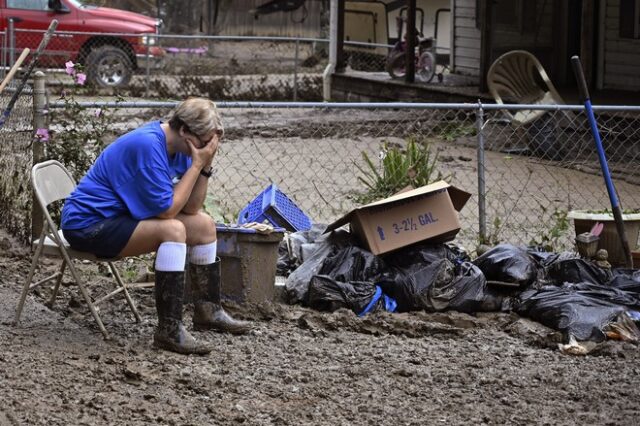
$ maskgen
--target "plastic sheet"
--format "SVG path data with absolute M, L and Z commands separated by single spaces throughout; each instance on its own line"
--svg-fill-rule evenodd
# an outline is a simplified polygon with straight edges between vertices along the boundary
M 289 275 L 285 283 L 285 292 L 286 298 L 289 303 L 300 303 L 306 300 L 310 281 L 314 275 L 318 275 L 326 258 L 342 248 L 355 245 L 353 239 L 349 232 L 342 230 L 336 230 L 321 237 L 316 240 L 317 247 L 311 256 Z
M 277 274 L 281 276 L 287 276 L 304 262 L 316 249 L 316 242 L 322 235 L 327 224 L 313 224 L 310 230 L 284 234 L 284 239 L 279 243 L 278 251 Z
M 480 268 L 486 279 L 490 281 L 498 281 L 517 284 L 521 287 L 527 287 L 537 279 L 538 273 L 538 268 L 536 260 L 524 249 L 508 244 L 500 244 L 475 259 L 473 263 Z

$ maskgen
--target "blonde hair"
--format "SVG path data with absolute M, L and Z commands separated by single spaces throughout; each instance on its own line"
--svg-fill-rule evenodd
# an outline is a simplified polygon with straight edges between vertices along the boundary
M 215 103 L 209 99 L 196 97 L 191 97 L 180 103 L 173 112 L 171 119 L 169 121 L 169 125 L 173 130 L 178 131 L 185 126 L 184 130 L 199 137 L 204 137 L 214 131 L 221 134 L 225 131 Z

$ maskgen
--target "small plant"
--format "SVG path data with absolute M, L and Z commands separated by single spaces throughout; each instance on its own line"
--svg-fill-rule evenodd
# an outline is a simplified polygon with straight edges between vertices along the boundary
M 502 219 L 498 216 L 496 216 L 493 221 L 491 231 L 483 238 L 479 238 L 479 244 L 484 245 L 493 246 L 498 245 L 501 241 L 499 235 L 502 230 L 503 224 Z
M 439 137 L 447 141 L 453 141 L 460 137 L 470 136 L 474 136 L 477 134 L 477 130 L 474 126 L 462 124 L 458 122 L 450 122 L 440 127 L 436 130 Z
M 374 163 L 366 152 L 361 152 L 365 163 L 364 167 L 354 162 L 361 174 L 357 179 L 368 188 L 365 192 L 356 194 L 355 200 L 360 203 L 367 203 L 379 199 L 388 197 L 409 186 L 414 188 L 426 185 L 434 181 L 448 178 L 449 176 L 444 177 L 437 169 L 438 152 L 432 153 L 430 144 L 425 141 L 417 141 L 415 137 L 409 137 L 405 151 L 397 147 L 390 147 L 387 142 L 383 143 L 382 173 L 379 172 L 379 167 Z
M 550 227 L 537 238 L 533 238 L 528 245 L 541 247 L 547 251 L 558 251 L 563 248 L 563 244 L 561 244 L 561 240 L 565 235 L 569 229 L 570 225 L 570 222 L 568 218 L 568 211 L 557 209 L 552 212 L 552 223 Z M 543 210 L 543 214 L 546 213 L 546 208 L 542 207 Z

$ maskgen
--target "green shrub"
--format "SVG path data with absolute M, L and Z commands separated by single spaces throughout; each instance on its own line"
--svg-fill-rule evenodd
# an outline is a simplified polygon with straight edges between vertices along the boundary
M 365 167 L 353 162 L 361 174 L 358 179 L 367 189 L 363 192 L 355 194 L 355 200 L 360 203 L 367 203 L 390 196 L 409 186 L 416 188 L 442 179 L 446 179 L 450 176 L 445 177 L 436 169 L 439 152 L 432 153 L 430 144 L 424 140 L 419 141 L 414 137 L 410 137 L 407 141 L 406 150 L 394 146 L 390 147 L 386 141 L 383 145 L 384 158 L 382 160 L 381 173 L 378 166 L 374 163 L 366 152 L 362 151 L 362 156 L 365 163 Z

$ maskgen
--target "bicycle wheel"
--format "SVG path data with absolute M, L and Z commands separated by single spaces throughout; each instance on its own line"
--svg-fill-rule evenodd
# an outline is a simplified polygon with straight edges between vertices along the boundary
M 416 74 L 420 81 L 427 83 L 431 81 L 435 74 L 436 64 L 436 60 L 434 55 L 428 51 L 424 51 L 420 56 L 418 60 Z
M 398 52 L 388 57 L 386 64 L 386 71 L 394 78 L 402 78 L 406 75 L 405 64 L 405 52 Z

